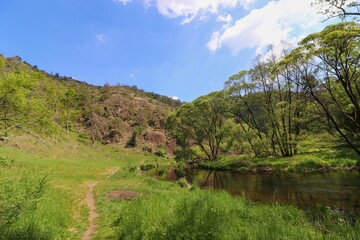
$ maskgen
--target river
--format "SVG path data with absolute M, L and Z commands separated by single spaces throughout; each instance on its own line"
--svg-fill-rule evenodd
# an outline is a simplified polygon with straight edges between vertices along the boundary
M 262 174 L 242 173 L 227 171 L 211 171 L 194 169 L 190 169 L 181 174 L 174 174 L 174 171 L 165 171 L 163 178 L 167 180 L 176 180 L 176 178 L 183 176 L 191 183 L 205 189 L 222 190 L 228 191 L 231 195 L 241 195 L 252 201 L 271 202 L 275 202 L 295 205 L 303 207 L 325 206 L 345 210 L 354 210 L 360 213 L 360 172 L 356 171 L 342 171 L 323 173 L 280 173 Z M 157 175 L 162 171 L 157 171 Z

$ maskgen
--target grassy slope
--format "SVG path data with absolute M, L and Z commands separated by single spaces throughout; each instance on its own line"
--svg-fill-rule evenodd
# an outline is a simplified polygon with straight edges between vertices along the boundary
M 88 183 L 97 180 L 102 180 L 115 168 L 123 165 L 132 164 L 138 164 L 146 159 L 155 159 L 155 157 L 149 157 L 123 150 L 120 153 L 118 148 L 99 145 L 95 147 L 90 147 L 72 140 L 63 141 L 55 144 L 46 150 L 40 146 L 32 138 L 16 139 L 18 148 L 4 146 L 0 147 L 0 156 L 9 158 L 15 160 L 15 166 L 2 173 L 2 178 L 13 178 L 17 175 L 28 174 L 40 177 L 49 174 L 49 189 L 46 191 L 45 196 L 38 212 L 39 219 L 43 225 L 44 229 L 50 228 L 60 236 L 75 239 L 80 237 L 87 226 L 87 218 L 88 214 L 85 199 Z M 40 220 L 43 216 L 47 220 Z
M 113 239 L 118 237 L 130 239 L 234 239 L 238 238 L 249 239 L 305 239 L 322 239 L 322 234 L 327 233 L 335 239 L 340 239 L 345 236 L 354 237 L 360 234 L 360 226 L 353 227 L 349 224 L 340 222 L 337 217 L 328 221 L 310 221 L 308 216 L 303 212 L 292 207 L 273 205 L 255 204 L 248 202 L 241 198 L 233 198 L 225 193 L 218 193 L 196 190 L 190 191 L 179 187 L 174 183 L 160 181 L 140 175 L 137 169 L 140 164 L 155 162 L 162 164 L 169 164 L 168 160 L 158 158 L 124 150 L 114 147 L 100 145 L 93 147 L 81 144 L 71 139 L 55 143 L 47 150 L 43 149 L 30 138 L 26 138 L 22 140 L 17 139 L 16 147 L 4 146 L 0 147 L 0 156 L 8 157 L 14 159 L 17 166 L 7 170 L 1 174 L 3 178 L 13 178 L 21 172 L 41 176 L 48 174 L 50 179 L 49 186 L 36 211 L 29 216 L 25 214 L 19 222 L 19 227 L 24 226 L 32 221 L 37 222 L 38 230 L 48 232 L 49 237 L 59 239 L 79 239 L 86 228 L 88 212 L 86 206 L 85 197 L 88 183 L 97 180 L 102 180 L 95 189 L 97 208 L 100 215 L 98 220 L 99 228 L 94 239 Z M 140 197 L 136 201 L 108 200 L 105 196 L 114 189 L 126 189 L 140 192 Z M 120 171 L 107 180 L 103 180 L 112 170 L 119 167 Z

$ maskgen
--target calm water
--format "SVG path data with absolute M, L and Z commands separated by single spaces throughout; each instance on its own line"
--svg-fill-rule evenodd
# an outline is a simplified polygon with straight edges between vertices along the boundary
M 356 171 L 347 172 L 343 171 L 339 172 L 321 173 L 303 173 L 259 174 L 211 171 L 201 170 L 187 170 L 184 175 L 189 182 L 196 183 L 199 187 L 218 190 L 222 189 L 227 191 L 233 195 L 242 195 L 251 200 L 256 201 L 271 202 L 288 203 L 297 205 L 301 207 L 324 206 L 348 210 L 360 211 L 360 172 Z M 176 177 L 173 171 L 168 171 L 165 175 L 166 180 L 175 180 Z

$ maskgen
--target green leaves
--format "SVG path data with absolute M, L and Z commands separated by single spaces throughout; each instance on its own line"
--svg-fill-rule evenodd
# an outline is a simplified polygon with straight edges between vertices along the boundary
M 184 150 L 180 152 L 187 152 L 186 157 L 191 151 L 185 150 L 190 148 L 194 145 L 200 148 L 204 156 L 196 156 L 209 160 L 215 160 L 220 152 L 220 145 L 228 133 L 225 124 L 225 120 L 229 114 L 228 109 L 228 104 L 224 92 L 217 92 L 201 97 L 190 103 L 183 104 L 174 115 L 170 116 L 167 121 L 167 125 L 172 135 Z
M 42 77 L 39 73 L 32 70 L 27 66 L 21 62 L 15 61 L 11 59 L 6 59 L 0 56 L 0 135 L 6 134 L 12 129 L 18 128 L 27 129 L 30 131 L 41 132 L 50 127 L 51 123 L 52 112 L 47 109 L 47 105 L 43 97 L 43 92 L 40 91 Z
M 23 214 L 28 214 L 36 209 L 38 201 L 39 201 L 43 194 L 46 186 L 47 181 L 47 177 L 38 178 L 25 174 L 19 178 L 7 179 L 2 179 L 0 183 L 0 232 L 5 235 L 8 230 L 18 221 Z M 1 240 L 3 236 L 0 236 Z

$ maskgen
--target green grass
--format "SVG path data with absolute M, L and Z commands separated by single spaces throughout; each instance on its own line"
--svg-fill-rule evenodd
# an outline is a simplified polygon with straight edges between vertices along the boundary
M 254 205 L 241 199 L 235 199 L 225 193 L 215 193 L 200 190 L 189 193 L 180 193 L 175 196 L 158 196 L 139 200 L 129 205 L 116 220 L 114 224 L 116 235 L 118 239 L 240 239 L 285 239 L 283 238 L 296 239 L 305 238 L 309 239 L 316 236 L 316 232 L 307 222 L 302 213 L 290 207 L 278 207 L 276 206 L 268 207 L 261 205 Z
M 263 204 L 250 202 L 240 197 L 233 197 L 224 192 L 216 192 L 201 190 L 194 188 L 189 190 L 179 187 L 176 183 L 164 182 L 141 176 L 138 172 L 124 169 L 107 181 L 102 183 L 97 190 L 98 195 L 97 204 L 100 215 L 100 229 L 94 239 L 325 239 L 345 239 L 356 239 L 360 233 L 360 224 L 354 225 L 339 212 L 334 213 L 333 210 L 303 211 L 294 207 L 275 204 Z M 106 197 L 109 192 L 118 189 L 125 189 L 139 192 L 140 196 L 135 201 L 115 200 L 110 200 Z
M 312 134 L 301 140 L 297 146 L 298 154 L 291 157 L 272 156 L 266 157 L 255 157 L 254 155 L 248 154 L 229 156 L 223 156 L 218 161 L 208 162 L 204 162 L 200 164 L 201 168 L 212 170 L 232 170 L 246 172 L 250 171 L 255 168 L 270 167 L 275 171 L 287 171 L 306 172 L 317 171 L 325 168 L 329 170 L 336 169 L 342 169 L 354 167 L 360 162 L 360 157 L 352 149 L 347 147 L 328 133 L 324 132 L 316 134 Z
M 358 223 L 354 225 L 340 213 L 331 211 L 307 212 L 288 206 L 252 203 L 240 197 L 235 198 L 223 192 L 204 191 L 194 188 L 180 188 L 181 184 L 162 181 L 141 175 L 140 166 L 159 165 L 169 165 L 173 161 L 153 156 L 109 146 L 99 145 L 95 147 L 69 139 L 52 143 L 49 148 L 44 149 L 27 138 L 5 146 L 0 146 L 0 157 L 15 161 L 6 166 L 2 163 L 0 174 L 1 183 L 5 183 L 9 179 L 15 183 L 17 196 L 23 196 L 25 185 L 16 185 L 23 176 L 35 180 L 48 176 L 43 193 L 36 199 L 36 207 L 26 209 L 6 231 L 0 238 L 11 239 L 79 239 L 87 227 L 88 210 L 85 199 L 88 182 L 101 181 L 95 188 L 96 205 L 99 216 L 97 220 L 98 230 L 93 239 L 323 239 L 324 235 L 328 239 L 356 239 L 360 234 L 360 227 Z M 106 197 L 112 190 L 131 190 L 140 193 L 135 201 L 111 200 Z M 104 179 L 114 168 L 119 168 L 118 172 L 108 179 Z M 280 162 L 276 159 L 257 160 L 256 164 L 261 164 L 265 161 Z M 346 159 L 350 156 L 344 155 L 344 165 L 348 164 Z M 242 159 L 239 164 L 243 164 L 246 160 Z M 316 162 L 324 159 L 319 157 Z
M 319 148 L 310 152 L 301 153 L 294 156 L 285 158 L 283 157 L 274 157 L 256 158 L 244 155 L 240 156 L 227 156 L 213 162 L 205 162 L 200 164 L 200 167 L 204 169 L 217 170 L 234 170 L 246 172 L 252 169 L 267 166 L 271 167 L 275 171 L 316 171 L 322 168 L 333 169 L 342 169 L 356 166 L 359 156 L 352 150 L 348 148 L 342 148 L 328 147 L 326 148 Z
M 231 156 L 223 157 L 216 161 L 212 161 L 202 162 L 200 163 L 199 167 L 203 169 L 216 170 L 233 170 L 246 172 L 250 170 L 254 165 L 251 156 L 244 155 L 241 155 L 237 156 Z
M 359 156 L 352 150 L 348 148 L 338 148 L 331 147 L 327 148 L 322 148 L 312 152 L 306 153 L 302 153 L 295 156 L 286 158 L 278 157 L 260 158 L 254 159 L 255 166 L 272 166 L 275 170 L 296 171 L 315 171 L 321 168 L 340 169 L 348 167 L 352 167 L 356 166 Z
M 143 162 L 161 162 L 166 160 L 153 156 L 146 156 L 140 153 L 129 151 L 115 147 L 99 145 L 93 147 L 71 139 L 77 139 L 70 137 L 64 140 L 46 139 L 50 146 L 46 150 L 33 139 L 28 137 L 14 138 L 16 139 L 6 145 L 0 146 L 0 156 L 14 161 L 10 167 L 3 168 L 0 172 L 0 179 L 2 183 L 7 180 L 15 182 L 24 175 L 29 175 L 39 179 L 47 175 L 48 182 L 44 193 L 34 211 L 25 212 L 9 231 L 7 238 L 19 239 L 19 235 L 26 235 L 25 231 L 31 239 L 49 239 L 79 239 L 87 227 L 88 211 L 85 198 L 87 189 L 87 184 L 94 181 L 103 180 L 114 169 L 123 166 L 134 165 L 138 166 Z M 39 232 L 39 236 L 34 234 Z

